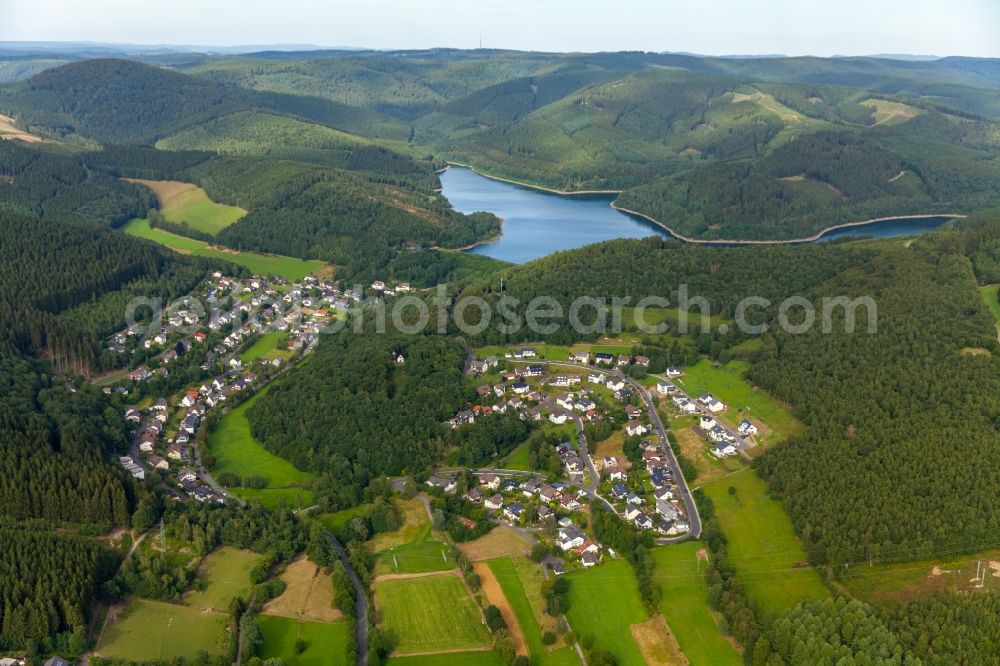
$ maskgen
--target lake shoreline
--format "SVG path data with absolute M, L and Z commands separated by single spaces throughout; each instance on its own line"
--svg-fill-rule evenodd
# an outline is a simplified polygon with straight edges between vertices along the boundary
M 928 213 L 887 216 L 837 224 L 826 227 L 809 236 L 789 239 L 701 239 L 685 236 L 652 216 L 617 205 L 611 200 L 610 207 L 622 213 L 643 219 L 668 233 L 672 237 L 685 243 L 728 246 L 741 245 L 787 245 L 813 243 L 818 241 L 828 234 L 839 230 L 873 224 L 903 220 L 914 220 L 940 218 L 952 219 L 964 219 L 968 215 L 956 213 Z M 585 190 L 571 191 L 559 190 L 489 174 L 482 171 L 473 166 L 457 162 L 448 162 L 442 172 L 452 167 L 465 168 L 484 178 L 542 192 L 570 198 L 578 196 L 597 195 L 620 195 L 623 190 Z M 496 238 L 478 243 L 472 247 L 497 241 L 503 234 L 502 224 L 501 231 Z

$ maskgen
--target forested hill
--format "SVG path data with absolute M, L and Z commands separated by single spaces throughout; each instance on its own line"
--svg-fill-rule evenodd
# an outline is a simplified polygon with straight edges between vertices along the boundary
M 983 504 L 982 497 L 1000 492 L 1000 353 L 993 321 L 981 301 L 970 255 L 984 268 L 996 257 L 996 219 L 975 239 L 968 233 L 935 233 L 909 247 L 894 243 L 728 249 L 673 245 L 657 240 L 611 242 L 559 254 L 504 272 L 505 294 L 526 301 L 541 294 L 555 296 L 566 308 L 576 295 L 664 296 L 677 303 L 677 285 L 687 283 L 690 294 L 707 298 L 714 314 L 731 319 L 738 299 L 752 294 L 776 303 L 791 295 L 802 295 L 818 305 L 824 296 L 872 296 L 877 304 L 877 333 L 867 333 L 862 309 L 856 333 L 845 333 L 842 312 L 835 311 L 832 333 L 821 333 L 818 326 L 800 336 L 773 329 L 764 335 L 748 375 L 754 383 L 794 405 L 797 416 L 808 425 L 806 432 L 768 451 L 757 462 L 759 471 L 786 504 L 801 538 L 815 562 L 840 564 L 862 560 L 869 551 L 888 558 L 949 552 L 957 540 L 967 544 L 993 544 L 1000 535 L 1000 512 Z M 746 337 L 732 331 L 722 334 L 715 330 L 695 337 L 696 348 L 722 360 Z M 778 308 L 752 308 L 751 323 L 774 325 Z M 496 300 L 497 278 L 470 292 Z M 490 330 L 480 336 L 487 343 L 519 340 Z M 552 341 L 571 342 L 581 336 L 565 329 L 549 336 Z M 969 355 L 968 349 L 989 349 L 993 355 Z
M 351 133 L 405 139 L 408 129 L 405 125 L 372 111 L 354 108 L 331 100 L 269 91 L 260 93 L 223 85 L 205 79 L 183 75 L 169 69 L 119 59 L 99 59 L 78 62 L 47 70 L 27 80 L 7 87 L 0 92 L 0 106 L 7 114 L 16 116 L 27 126 L 63 136 L 74 135 L 100 143 L 122 144 L 149 143 L 179 130 L 236 112 L 257 109 L 298 116 Z
M 556 188 L 623 190 L 616 204 L 654 218 L 687 236 L 709 239 L 785 239 L 806 236 L 838 223 L 894 215 L 971 212 L 1000 202 L 1000 66 L 993 60 L 955 59 L 916 63 L 874 59 L 795 58 L 746 60 L 640 53 L 598 54 L 432 51 L 191 59 L 167 68 L 114 59 L 87 60 L 51 69 L 0 89 L 0 112 L 43 137 L 102 144 L 145 144 L 172 151 L 209 151 L 225 155 L 311 164 L 359 173 L 370 183 L 400 186 L 421 194 L 401 207 L 427 209 L 421 202 L 439 185 L 433 171 L 448 160 L 471 164 L 491 174 Z M 309 238 L 289 249 L 248 224 L 231 232 L 256 249 L 313 256 L 329 244 L 323 229 L 305 228 L 275 232 Z M 434 240 L 410 239 L 423 244 L 463 246 L 469 234 L 446 232 Z M 439 211 L 431 211 L 431 225 L 450 224 Z M 352 183 L 351 194 L 370 196 Z M 474 242 L 490 234 L 474 232 Z

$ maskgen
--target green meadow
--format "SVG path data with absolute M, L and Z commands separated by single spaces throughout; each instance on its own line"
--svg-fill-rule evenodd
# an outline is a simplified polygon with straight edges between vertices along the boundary
M 979 290 L 984 302 L 993 316 L 998 325 L 1000 325 L 1000 302 L 998 302 L 998 291 L 1000 291 L 1000 285 L 988 285 L 979 287 Z
M 306 474 L 297 469 L 289 462 L 267 451 L 253 436 L 245 412 L 269 389 L 265 388 L 243 404 L 233 409 L 221 418 L 208 437 L 208 449 L 216 460 L 212 470 L 216 474 L 231 473 L 241 477 L 250 476 L 262 476 L 268 481 L 265 489 L 244 489 L 236 487 L 229 489 L 234 495 L 251 500 L 260 500 L 264 505 L 273 507 L 282 499 L 294 507 L 296 497 L 306 503 L 302 506 L 309 506 L 312 502 L 312 493 L 301 487 L 306 479 Z
M 252 552 L 224 546 L 214 551 L 205 558 L 201 565 L 198 576 L 199 583 L 204 585 L 204 589 L 196 589 L 185 596 L 184 601 L 186 605 L 201 610 L 208 609 L 217 612 L 227 612 L 231 602 L 252 586 L 250 572 L 260 560 L 260 556 Z
M 753 386 L 744 376 L 750 364 L 744 361 L 730 361 L 718 368 L 708 359 L 701 359 L 696 364 L 684 368 L 684 375 L 676 382 L 693 398 L 703 392 L 708 392 L 726 404 L 727 410 L 721 418 L 734 424 L 745 417 L 762 422 L 771 432 L 757 437 L 765 446 L 774 444 L 802 431 L 803 425 L 792 415 L 789 407 L 766 392 Z
M 375 587 L 375 597 L 382 619 L 382 627 L 397 639 L 395 654 L 419 653 L 450 650 L 466 650 L 489 646 L 490 638 L 479 609 L 460 578 L 452 573 L 422 577 L 378 581 Z
M 278 357 L 287 360 L 295 355 L 294 351 L 287 349 L 282 349 L 278 347 L 289 339 L 286 333 L 278 331 L 271 331 L 263 335 L 248 348 L 240 354 L 240 358 L 243 363 L 252 363 L 261 358 L 268 360 Z
M 95 651 L 98 655 L 127 661 L 144 662 L 152 660 L 172 660 L 179 657 L 192 660 L 203 650 L 212 655 L 221 655 L 227 618 L 225 613 L 204 612 L 193 607 L 135 598 L 129 600 L 116 619 L 107 622 Z
M 261 660 L 280 658 L 287 666 L 322 666 L 333 663 L 346 663 L 352 628 L 346 620 L 333 623 L 310 622 L 275 616 L 259 615 L 257 619 L 263 636 L 263 645 L 260 655 Z M 296 642 L 300 639 L 304 642 L 305 648 L 300 654 L 296 650 Z
M 541 666 L 577 666 L 580 660 L 572 647 L 565 647 L 549 652 L 542 642 L 542 631 L 528 598 L 514 562 L 511 558 L 501 558 L 488 561 L 488 565 L 499 583 L 504 595 L 518 619 L 531 656 L 532 663 Z
M 717 518 L 728 541 L 728 560 L 745 586 L 748 597 L 754 602 L 765 619 L 772 619 L 791 610 L 800 602 L 808 599 L 829 597 L 830 593 L 815 569 L 808 564 L 806 553 L 797 539 L 792 524 L 781 503 L 768 495 L 766 484 L 748 468 L 703 486 L 703 491 L 713 502 Z
M 600 565 L 591 569 L 565 574 L 570 581 L 568 620 L 579 637 L 593 636 L 595 648 L 610 652 L 621 666 L 644 666 L 645 660 L 631 633 L 631 625 L 646 622 L 647 617 L 632 568 L 625 560 L 607 560 Z
M 703 550 L 703 544 L 696 542 L 685 542 L 655 549 L 652 553 L 656 564 L 654 577 L 662 593 L 661 609 L 667 623 L 684 654 L 693 666 L 739 666 L 743 661 L 732 645 L 722 634 L 709 608 L 708 595 L 705 573 L 709 563 L 704 557 L 699 559 L 699 550 Z
M 251 252 L 230 250 L 151 227 L 148 219 L 137 219 L 130 221 L 123 230 L 130 235 L 156 242 L 183 254 L 191 254 L 226 261 L 243 266 L 257 275 L 278 275 L 294 281 L 300 280 L 307 275 L 323 270 L 326 265 L 322 262 L 313 260 L 305 260 L 277 255 L 268 255 Z
M 194 229 L 214 236 L 220 231 L 246 215 L 247 211 L 238 207 L 219 204 L 211 200 L 203 189 L 191 183 L 166 180 L 134 180 L 152 189 L 159 201 L 159 211 L 167 221 L 184 224 Z

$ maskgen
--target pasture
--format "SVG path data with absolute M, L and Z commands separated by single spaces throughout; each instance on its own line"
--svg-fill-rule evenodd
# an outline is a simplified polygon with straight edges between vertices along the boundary
M 333 663 L 346 663 L 348 646 L 351 639 L 351 625 L 345 621 L 330 623 L 300 621 L 284 617 L 262 615 L 257 617 L 263 638 L 263 646 L 259 655 L 263 660 L 275 658 L 281 659 L 287 666 L 322 666 Z M 299 638 L 305 643 L 305 649 L 300 653 L 296 653 L 296 642 Z
M 202 649 L 212 655 L 221 655 L 227 620 L 226 613 L 207 613 L 192 607 L 134 598 L 126 602 L 124 608 L 115 616 L 110 613 L 95 651 L 97 655 L 129 661 L 171 660 L 180 656 L 191 661 Z
M 238 207 L 219 204 L 211 200 L 203 189 L 191 183 L 163 180 L 126 179 L 132 182 L 141 184 L 152 190 L 157 198 L 160 211 L 165 219 L 174 223 L 182 223 L 194 229 L 214 236 L 246 215 L 247 211 Z
M 191 254 L 230 262 L 244 267 L 258 275 L 277 275 L 297 282 L 309 274 L 329 272 L 329 267 L 321 261 L 305 260 L 278 255 L 268 255 L 252 252 L 232 250 L 151 227 L 148 219 L 134 219 L 122 229 L 130 235 L 159 243 L 182 254 Z
M 204 585 L 203 589 L 196 589 L 185 595 L 184 602 L 190 607 L 205 611 L 226 612 L 233 599 L 245 592 L 251 587 L 250 572 L 260 559 L 260 556 L 252 552 L 229 547 L 223 547 L 214 551 L 203 560 L 198 572 L 197 587 Z
M 250 399 L 232 410 L 220 419 L 208 438 L 208 448 L 216 460 L 212 470 L 215 474 L 230 473 L 240 477 L 261 476 L 267 480 L 266 489 L 291 489 L 311 500 L 311 492 L 299 488 L 307 476 L 287 461 L 267 451 L 252 435 L 246 413 L 269 388 L 264 388 Z M 232 488 L 233 495 L 243 496 L 238 488 Z M 255 491 L 248 489 L 246 497 L 253 497 Z
M 295 351 L 287 349 L 287 344 L 288 334 L 278 331 L 267 332 L 240 354 L 241 361 L 245 364 L 252 363 L 260 359 L 271 360 L 275 358 L 281 358 L 286 361 L 295 355 Z
M 787 612 L 806 599 L 830 597 L 830 593 L 813 567 L 809 565 L 806 553 L 798 541 L 789 518 L 780 502 L 769 497 L 765 483 L 749 468 L 703 486 L 703 490 L 714 504 L 717 518 L 728 541 L 728 560 L 745 586 L 747 595 L 755 602 L 764 619 L 771 619 Z
M 739 666 L 743 659 L 721 632 L 709 607 L 705 571 L 709 564 L 702 544 L 695 541 L 655 548 L 652 552 L 656 565 L 654 577 L 662 593 L 661 609 L 670 629 L 687 659 L 695 666 Z
M 574 629 L 580 637 L 593 636 L 595 648 L 610 652 L 621 666 L 643 666 L 646 662 L 632 635 L 631 626 L 648 620 L 632 568 L 625 560 L 607 560 L 598 567 L 566 574 L 570 582 L 569 598 L 570 606 L 567 616 Z
M 375 597 L 382 619 L 382 627 L 398 639 L 394 654 L 399 655 L 487 648 L 490 644 L 490 637 L 478 607 L 460 578 L 456 574 L 449 573 L 437 575 L 376 581 Z
M 743 377 L 750 364 L 742 361 L 731 361 L 719 367 L 706 359 L 701 359 L 696 364 L 684 368 L 684 375 L 675 382 L 689 395 L 696 397 L 703 392 L 708 392 L 726 404 L 727 410 L 718 418 L 732 425 L 745 418 L 764 426 L 756 439 L 765 446 L 772 445 L 802 431 L 803 426 L 791 413 L 790 407 L 773 397 L 764 390 L 755 387 Z
M 513 559 L 506 557 L 488 561 L 489 566 L 512 610 L 516 616 L 524 637 L 533 663 L 542 666 L 575 666 L 579 664 L 579 659 L 572 647 L 563 647 L 550 652 L 542 642 L 543 629 L 530 602 L 518 569 L 525 566 L 534 566 L 529 562 L 522 559 L 518 566 Z M 554 623 L 547 623 L 546 630 L 554 629 Z

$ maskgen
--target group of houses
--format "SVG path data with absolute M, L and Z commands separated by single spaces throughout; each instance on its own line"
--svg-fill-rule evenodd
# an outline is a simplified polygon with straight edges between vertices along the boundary
M 623 462 L 615 456 L 607 456 L 600 461 L 602 480 L 611 486 L 609 494 L 621 516 L 642 531 L 655 530 L 666 536 L 674 536 L 686 533 L 690 528 L 679 497 L 679 491 L 673 470 L 668 461 L 662 445 L 650 440 L 645 440 L 640 445 L 643 468 L 628 470 Z M 653 491 L 641 494 L 634 489 L 646 488 L 646 480 Z M 629 484 L 630 472 L 634 483 Z

